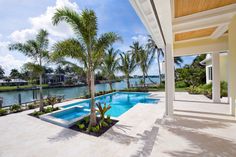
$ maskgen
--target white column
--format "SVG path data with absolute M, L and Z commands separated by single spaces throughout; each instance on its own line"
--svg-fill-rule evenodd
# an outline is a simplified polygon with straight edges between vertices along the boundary
M 171 44 L 167 44 L 166 46 L 165 57 L 165 88 L 166 106 L 166 115 L 168 116 L 172 116 L 173 114 L 173 108 L 174 90 L 174 63 L 173 52 L 173 48 Z
M 212 70 L 213 76 L 212 80 L 213 78 L 212 83 L 212 91 L 213 101 L 216 102 L 220 102 L 220 60 L 219 55 L 220 57 L 219 53 L 220 54 L 219 52 L 215 52 L 213 53 L 212 54 Z
M 231 23 L 229 25 L 228 35 L 229 49 L 228 57 L 229 69 L 229 82 L 228 88 L 229 86 L 229 91 L 230 107 L 230 111 L 231 115 L 235 116 L 235 105 L 236 87 L 236 34 L 236 14 L 232 19 Z

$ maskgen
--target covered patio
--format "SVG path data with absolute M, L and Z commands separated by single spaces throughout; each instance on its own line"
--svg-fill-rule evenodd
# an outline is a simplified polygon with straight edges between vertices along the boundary
M 228 52 L 228 84 L 229 110 L 224 114 L 235 116 L 236 78 L 236 4 L 236 0 L 226 0 L 222 1 L 218 0 L 130 0 L 133 7 L 150 34 L 155 41 L 157 46 L 165 51 L 165 81 L 166 89 L 165 93 L 166 95 L 166 115 L 171 116 L 175 113 L 173 107 L 173 103 L 175 99 L 174 76 L 174 57 L 178 56 L 195 55 L 207 53 L 211 53 L 212 57 L 212 77 L 213 75 L 212 84 L 212 90 L 213 102 L 220 103 L 220 66 L 219 54 L 222 52 Z

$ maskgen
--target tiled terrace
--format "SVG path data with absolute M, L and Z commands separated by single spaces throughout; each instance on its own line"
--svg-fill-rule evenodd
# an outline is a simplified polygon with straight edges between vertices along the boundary
M 78 156 L 98 156 L 105 157 L 116 156 L 120 157 L 129 156 L 151 156 L 192 157 L 201 156 L 214 157 L 218 156 L 225 157 L 236 156 L 236 120 L 227 114 L 229 111 L 229 105 L 225 103 L 223 104 L 216 104 L 202 95 L 190 95 L 186 93 L 176 93 L 176 101 L 174 102 L 175 114 L 173 118 L 163 118 L 165 106 L 164 101 L 164 92 L 153 94 L 162 100 L 156 105 L 137 105 L 118 118 L 120 121 L 111 129 L 106 133 L 100 137 L 93 137 L 51 124 L 32 117 L 27 115 L 31 111 L 27 111 L 2 117 L 0 117 L 0 156 L 3 157 L 48 157 L 52 156 L 61 157 L 67 156 L 71 157 Z

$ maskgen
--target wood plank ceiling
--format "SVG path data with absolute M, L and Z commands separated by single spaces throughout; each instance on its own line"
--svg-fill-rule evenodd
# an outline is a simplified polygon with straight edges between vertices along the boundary
M 216 27 L 211 27 L 213 28 L 209 28 L 197 30 L 188 32 L 181 33 L 175 34 L 175 41 L 178 41 L 191 39 L 203 37 L 209 36 L 215 31 Z
M 181 17 L 183 16 L 190 15 L 195 13 L 202 12 L 208 10 L 217 8 L 236 3 L 236 0 L 175 0 L 174 2 L 175 14 L 175 18 Z M 187 40 L 192 39 L 209 36 L 215 31 L 216 27 L 211 27 L 213 28 L 208 28 L 186 32 L 175 34 L 175 41 Z
M 175 3 L 175 18 L 183 16 L 189 15 L 200 12 L 212 9 L 221 7 L 235 3 L 236 3 L 236 0 L 175 0 L 174 5 Z

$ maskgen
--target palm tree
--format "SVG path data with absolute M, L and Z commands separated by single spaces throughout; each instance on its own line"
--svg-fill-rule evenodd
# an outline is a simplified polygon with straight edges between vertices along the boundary
M 124 52 L 120 54 L 120 58 L 121 62 L 119 68 L 120 71 L 124 74 L 127 81 L 127 87 L 130 88 L 130 81 L 129 83 L 130 73 L 131 75 L 134 71 L 137 65 L 136 63 L 136 59 L 134 55 L 135 54 L 127 53 L 129 52 L 125 53 Z
M 53 48 L 54 50 L 53 58 L 58 58 L 67 57 L 72 58 L 80 62 L 84 67 L 87 74 L 91 95 L 91 104 L 90 121 L 89 126 L 96 126 L 97 122 L 96 121 L 96 113 L 94 96 L 95 94 L 94 76 L 94 72 L 101 63 L 104 55 L 104 51 L 112 44 L 117 41 L 121 39 L 116 33 L 110 32 L 102 34 L 98 36 L 97 18 L 93 10 L 83 10 L 80 15 L 75 11 L 68 8 L 57 9 L 57 10 L 52 19 L 54 25 L 57 25 L 58 23 L 63 21 L 69 24 L 74 32 L 75 37 L 56 43 Z
M 140 60 L 139 65 L 143 74 L 143 85 L 145 86 L 146 81 L 145 81 L 146 79 L 147 74 L 148 76 L 148 71 L 151 65 L 154 58 L 154 53 L 149 52 L 151 51 L 147 51 L 144 49 L 143 48 L 140 52 L 139 57 L 140 55 Z
M 27 66 L 33 70 L 39 75 L 40 89 L 40 111 L 43 111 L 43 101 L 42 86 L 42 82 L 43 66 L 42 66 L 44 61 L 48 61 L 47 60 L 49 56 L 48 54 L 49 54 L 47 49 L 48 49 L 49 40 L 48 39 L 48 32 L 45 30 L 41 29 L 36 36 L 37 37 L 33 40 L 29 40 L 24 43 L 18 43 L 10 44 L 9 46 L 9 50 L 16 50 L 21 52 L 27 56 L 33 59 L 34 62 L 32 63 L 28 63 Z
M 161 76 L 160 61 L 160 57 L 163 56 L 164 56 L 164 51 L 163 53 L 162 49 L 158 48 L 155 42 L 149 34 L 148 36 L 148 41 L 147 45 L 146 45 L 150 52 L 151 51 L 153 53 L 157 53 L 157 59 L 158 65 L 159 77 L 160 85 L 161 83 Z
M 102 66 L 102 70 L 106 77 L 109 81 L 110 90 L 112 90 L 112 80 L 115 79 L 115 72 L 118 71 L 119 63 L 119 59 L 117 58 L 118 52 L 118 50 L 115 51 L 114 48 L 110 48 L 105 55 L 104 60 Z
M 180 57 L 174 57 L 174 62 L 176 65 L 181 67 L 182 62 L 183 64 L 183 59 Z
M 143 48 L 142 44 L 141 46 L 140 44 L 137 40 L 136 42 L 132 42 L 134 43 L 130 46 L 131 50 L 130 52 L 134 55 L 136 62 L 137 63 L 141 62 L 140 61 L 140 54 Z

